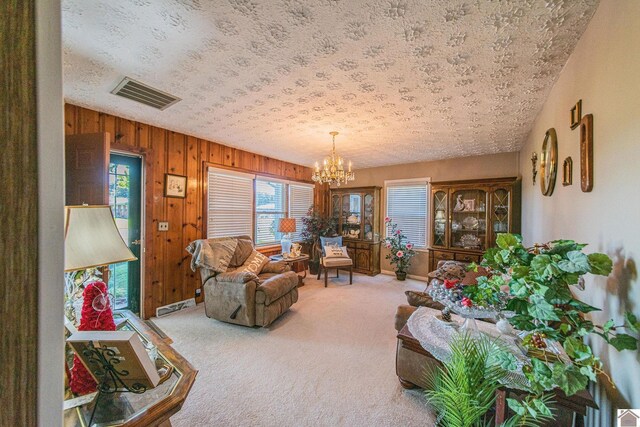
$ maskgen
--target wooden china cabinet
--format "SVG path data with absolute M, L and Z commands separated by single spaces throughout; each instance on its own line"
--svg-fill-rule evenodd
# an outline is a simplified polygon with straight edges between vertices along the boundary
M 458 181 L 437 182 L 431 183 L 431 224 L 429 253 L 430 271 L 435 270 L 439 260 L 456 260 L 466 262 L 479 262 L 485 250 L 494 246 L 498 233 L 520 233 L 521 221 L 521 179 L 513 177 L 504 178 Z
M 338 234 L 343 236 L 343 240 L 349 254 L 354 263 L 353 270 L 364 274 L 375 275 L 380 273 L 380 195 L 381 187 L 361 187 L 359 188 L 339 188 L 330 190 L 331 212 L 338 222 L 337 229 Z

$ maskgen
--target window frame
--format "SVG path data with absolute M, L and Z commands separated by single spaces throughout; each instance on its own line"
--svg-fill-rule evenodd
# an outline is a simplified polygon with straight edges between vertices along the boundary
M 389 187 L 397 187 L 423 185 L 425 186 L 425 215 L 424 219 L 425 223 L 425 242 L 424 246 L 418 246 L 414 241 L 414 250 L 419 252 L 427 250 L 429 246 L 430 226 L 430 208 L 429 210 L 430 199 L 431 177 L 426 177 L 422 178 L 413 178 L 393 180 L 384 180 L 384 207 L 385 217 L 389 217 Z M 384 223 L 384 217 L 383 220 L 383 234 L 385 238 L 388 237 L 388 229 Z
M 274 233 L 276 240 L 262 243 L 259 244 L 257 240 L 258 234 L 258 218 L 259 214 L 266 214 L 283 215 L 288 218 L 290 209 L 289 202 L 290 197 L 289 190 L 289 183 L 284 180 L 257 175 L 254 179 L 254 192 L 253 215 L 253 240 L 256 247 L 264 247 L 273 246 L 279 244 L 277 228 Z M 283 211 L 258 210 L 258 191 L 257 189 L 259 181 L 270 183 L 275 183 L 283 185 Z

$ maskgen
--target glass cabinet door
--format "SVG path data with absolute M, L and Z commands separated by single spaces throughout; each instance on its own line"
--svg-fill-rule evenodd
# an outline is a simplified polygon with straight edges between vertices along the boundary
M 361 238 L 362 202 L 361 194 L 357 193 L 348 193 L 342 195 L 342 209 L 341 213 L 342 233 L 343 237 L 353 238 L 354 239 Z
M 451 214 L 451 222 L 449 226 L 449 232 L 450 246 L 454 248 L 458 248 L 474 250 L 485 250 L 487 233 L 486 214 L 487 193 L 479 189 L 454 189 L 451 191 L 450 210 Z
M 364 196 L 364 204 L 363 227 L 363 235 L 360 237 L 365 240 L 374 240 L 374 196 L 370 193 L 366 193 Z
M 448 213 L 447 204 L 447 192 L 444 190 L 438 190 L 433 193 L 433 233 L 432 246 L 446 247 L 446 226 Z
M 491 211 L 492 241 L 492 245 L 495 241 L 498 233 L 509 233 L 511 228 L 510 219 L 510 191 L 504 188 L 499 188 L 492 191 L 491 196 Z

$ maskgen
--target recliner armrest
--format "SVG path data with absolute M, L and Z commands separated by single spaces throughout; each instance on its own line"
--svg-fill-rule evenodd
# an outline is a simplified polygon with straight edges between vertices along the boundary
M 287 294 L 298 285 L 298 276 L 295 272 L 289 271 L 282 274 L 280 274 L 269 279 L 257 287 L 256 292 L 256 303 L 260 304 L 269 305 L 274 301 Z
M 283 273 L 291 270 L 290 266 L 284 261 L 270 261 L 263 267 L 261 273 Z

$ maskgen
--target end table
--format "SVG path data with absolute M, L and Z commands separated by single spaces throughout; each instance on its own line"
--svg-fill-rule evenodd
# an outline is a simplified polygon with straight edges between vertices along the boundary
M 285 258 L 280 254 L 276 255 L 273 255 L 269 257 L 272 261 L 280 262 L 281 260 L 291 267 L 292 271 L 299 272 L 303 272 L 302 276 L 298 275 L 298 287 L 304 286 L 304 279 L 307 275 L 309 256 L 304 254 L 298 257 L 293 257 Z

